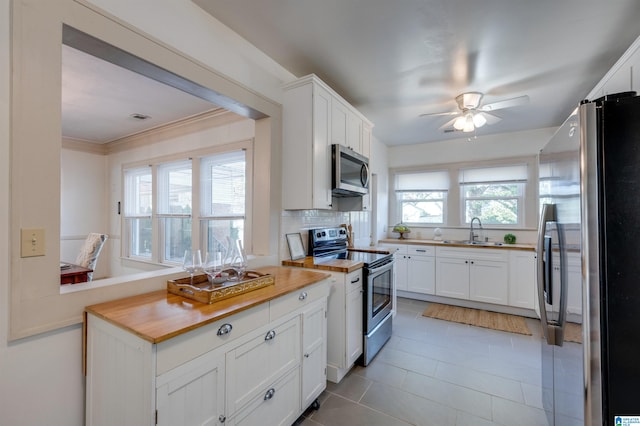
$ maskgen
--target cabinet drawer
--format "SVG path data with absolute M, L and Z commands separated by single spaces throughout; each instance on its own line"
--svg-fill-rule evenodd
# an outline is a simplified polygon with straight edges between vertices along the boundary
M 270 317 L 271 321 L 281 317 L 307 305 L 312 302 L 328 295 L 329 289 L 328 279 L 310 286 L 309 286 L 273 300 L 270 303 Z
M 260 305 L 217 321 L 173 338 L 157 345 L 157 365 L 156 376 L 163 373 L 243 335 L 255 329 L 257 324 L 267 324 L 269 320 L 269 304 L 265 303 Z M 231 330 L 225 334 L 225 329 L 220 329 L 226 324 L 231 325 Z
M 436 253 L 438 257 L 445 257 L 463 259 L 469 259 L 482 260 L 495 261 L 508 262 L 509 256 L 509 251 L 502 249 L 474 248 L 446 247 L 437 247 Z
M 411 255 L 415 255 L 434 256 L 435 254 L 435 247 L 433 246 L 407 245 L 407 254 Z
M 357 270 L 350 273 L 345 276 L 346 293 L 348 294 L 354 291 L 358 291 L 362 289 L 363 285 L 363 280 L 362 269 Z
M 259 334 L 249 341 L 226 353 L 227 379 L 227 413 L 231 414 L 236 412 L 253 399 L 264 392 L 268 385 L 291 369 L 300 365 L 301 352 L 300 341 L 300 317 L 296 316 Z
M 393 244 L 383 244 L 383 247 L 387 249 L 392 253 L 399 254 L 406 254 L 407 252 L 407 245 Z
M 226 423 L 231 426 L 256 425 L 283 425 L 288 426 L 294 423 L 300 410 L 300 376 L 299 369 L 297 368 L 292 371 L 281 378 L 250 401 L 248 405 Z

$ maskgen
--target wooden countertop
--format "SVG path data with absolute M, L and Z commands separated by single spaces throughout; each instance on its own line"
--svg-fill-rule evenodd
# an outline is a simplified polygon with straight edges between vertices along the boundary
M 504 249 L 515 250 L 534 251 L 536 250 L 536 246 L 532 244 L 506 244 L 502 243 L 501 245 L 484 245 L 480 244 L 476 245 L 456 243 L 452 242 L 446 243 L 442 241 L 410 239 L 383 239 L 378 242 L 381 247 L 385 244 L 394 244 L 417 245 L 430 245 L 435 246 L 458 247 L 486 249 L 484 248 L 493 249 Z
M 321 281 L 329 276 L 328 274 L 301 269 L 278 267 L 261 267 L 256 271 L 274 275 L 275 284 L 210 304 L 206 304 L 168 293 L 166 289 L 85 307 L 85 312 L 91 313 L 111 323 L 129 331 L 144 339 L 153 343 L 158 343 L 263 303 Z
M 321 258 L 310 256 L 308 256 L 303 259 L 295 260 L 285 260 L 281 262 L 285 266 L 291 266 L 301 268 L 316 269 L 336 272 L 349 273 L 364 267 L 364 263 L 345 259 Z

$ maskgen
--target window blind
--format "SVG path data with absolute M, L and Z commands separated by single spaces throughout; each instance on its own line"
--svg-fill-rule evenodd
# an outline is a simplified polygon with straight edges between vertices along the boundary
M 428 172 L 408 173 L 397 174 L 395 181 L 395 191 L 447 191 L 449 188 L 449 175 L 448 171 L 432 171 Z
M 499 166 L 495 167 L 477 168 L 462 169 L 460 172 L 460 184 L 482 184 L 506 182 L 526 182 L 528 178 L 528 169 L 526 164 L 517 164 L 519 165 Z

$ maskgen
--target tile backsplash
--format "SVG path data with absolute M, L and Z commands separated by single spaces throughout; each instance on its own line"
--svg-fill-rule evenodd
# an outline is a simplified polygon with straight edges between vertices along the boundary
M 281 227 L 282 233 L 279 246 L 281 260 L 289 259 L 290 255 L 286 240 L 285 235 L 291 233 L 301 233 L 305 251 L 309 248 L 307 246 L 308 232 L 309 229 L 338 226 L 342 224 L 351 224 L 354 235 L 354 246 L 369 246 L 371 242 L 371 235 L 370 212 L 343 212 L 320 210 L 284 210 L 281 215 Z

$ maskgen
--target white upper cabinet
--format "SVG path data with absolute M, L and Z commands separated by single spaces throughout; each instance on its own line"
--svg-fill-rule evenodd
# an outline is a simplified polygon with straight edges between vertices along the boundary
M 347 203 L 344 208 L 333 204 L 331 190 L 331 144 L 339 144 L 348 147 L 369 158 L 372 129 L 373 125 L 352 106 L 314 75 L 309 75 L 284 86 L 283 107 L 283 209 L 290 210 L 347 208 L 357 210 L 367 209 L 369 202 L 353 207 Z

